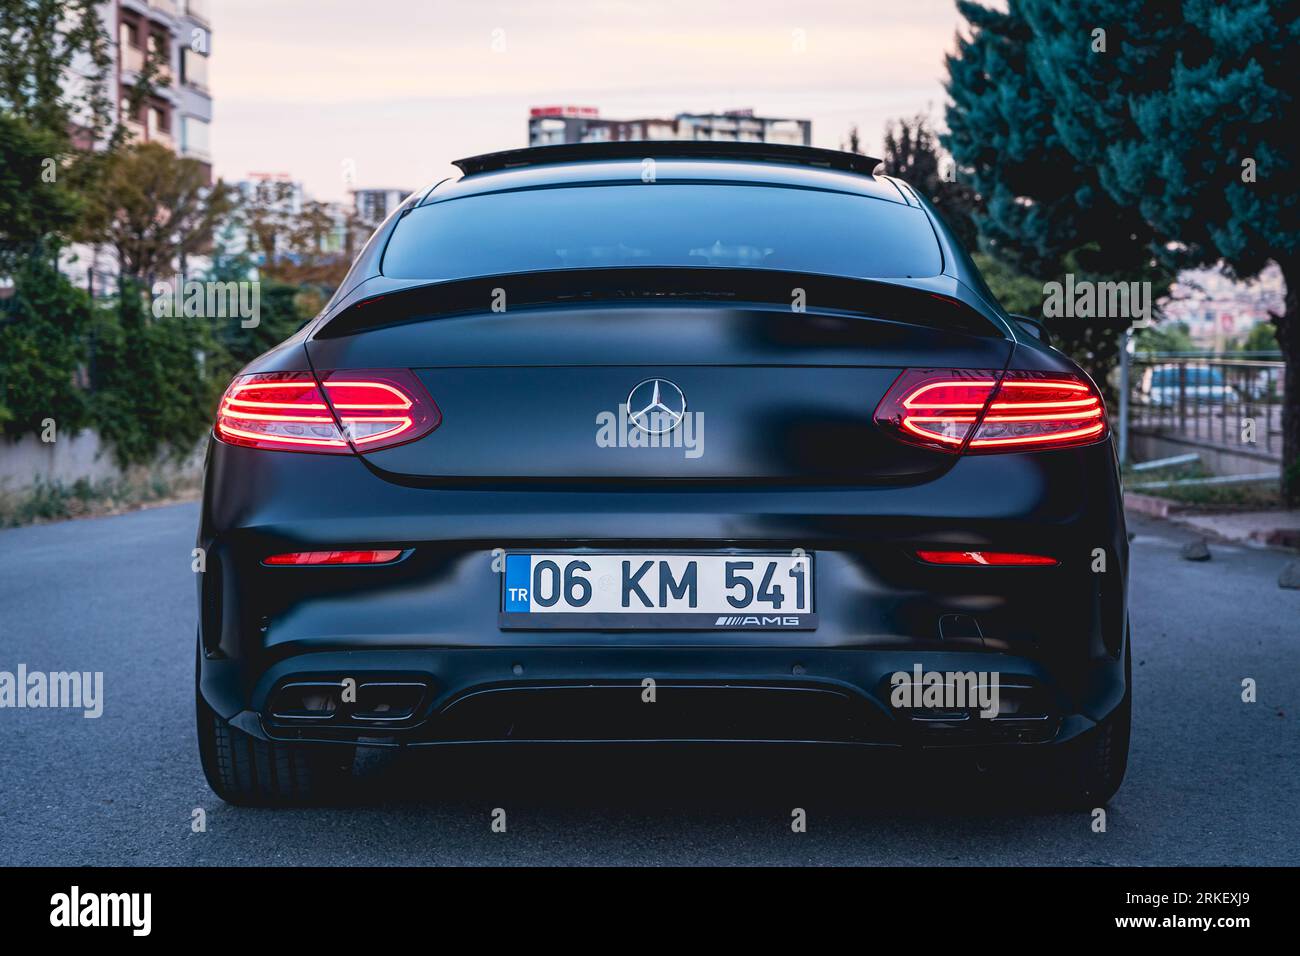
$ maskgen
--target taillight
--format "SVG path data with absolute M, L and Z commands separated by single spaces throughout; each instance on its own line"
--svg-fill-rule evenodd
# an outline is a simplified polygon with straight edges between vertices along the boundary
M 952 452 L 982 453 L 1063 447 L 1093 443 L 1107 436 L 1107 425 L 1101 397 L 1093 385 L 1082 377 L 1028 371 L 950 370 L 907 370 L 898 377 L 875 411 L 876 423 L 902 441 Z
M 969 446 L 970 451 L 1014 450 L 1020 447 L 1056 447 L 1091 443 L 1104 437 L 1108 429 L 1101 396 L 1087 379 L 1009 370 L 1005 375 Z
M 284 553 L 269 556 L 262 562 L 267 565 L 282 566 L 356 565 L 386 564 L 397 560 L 401 556 L 402 550 L 384 550 L 352 551 L 319 551 Z
M 343 454 L 376 450 L 415 440 L 440 425 L 441 413 L 412 372 L 405 370 L 325 371 L 318 382 L 310 372 L 262 373 L 238 377 L 224 393 L 214 426 L 217 436 L 228 443 L 275 450 Z
M 1059 563 L 1056 559 L 1049 556 L 1021 553 L 978 551 L 953 551 L 919 550 L 915 553 L 920 560 L 932 564 L 954 566 L 998 566 L 1013 567 L 1036 566 L 1053 566 Z

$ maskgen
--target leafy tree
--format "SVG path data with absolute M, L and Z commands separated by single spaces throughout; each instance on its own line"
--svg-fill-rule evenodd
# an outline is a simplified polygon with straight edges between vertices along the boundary
M 105 160 L 124 140 L 127 133 L 109 93 L 115 89 L 113 75 L 115 61 L 110 38 L 103 29 L 97 0 L 0 0 L 0 115 L 7 124 L 19 120 L 40 139 L 45 154 L 40 157 L 41 185 L 51 185 L 49 160 L 53 161 L 58 188 L 44 190 L 44 199 L 60 199 L 47 205 L 46 244 L 66 241 L 65 201 L 70 193 L 90 193 Z M 166 55 L 151 55 L 125 94 L 132 115 L 162 82 L 159 78 Z M 7 142 L 14 133 L 10 126 L 0 140 Z M 0 229 L 7 231 L 6 219 L 0 218 Z M 0 193 L 7 192 L 8 184 L 0 184 Z
M 1143 351 L 1166 352 L 1191 352 L 1197 349 L 1189 333 L 1187 325 L 1181 322 L 1175 322 L 1141 329 L 1134 336 L 1136 349 Z
M 1051 121 L 1067 153 L 1095 169 L 1100 188 L 1113 204 L 1138 216 L 1165 247 L 1203 266 L 1221 261 L 1232 276 L 1254 277 L 1270 260 L 1278 262 L 1287 285 L 1283 313 L 1272 318 L 1285 361 L 1283 424 L 1284 496 L 1290 504 L 1300 504 L 1300 202 L 1296 195 L 1295 131 L 1300 125 L 1300 74 L 1294 58 L 1300 39 L 1300 10 L 1294 0 L 1249 0 L 1227 5 L 1211 0 L 1187 0 L 1180 4 L 1154 5 L 1133 0 L 1023 0 L 1022 7 L 1031 37 L 1028 45 L 1037 75 L 1052 98 Z M 1104 31 L 1104 51 L 1096 50 L 1098 31 Z
M 107 93 L 113 57 L 108 37 L 102 29 L 96 0 L 0 0 L 0 110 L 25 119 L 32 127 L 67 137 L 74 128 L 86 132 L 91 144 L 104 137 L 112 116 L 112 106 Z
M 338 249 L 334 248 L 338 224 L 328 204 L 313 200 L 298 201 L 295 186 L 292 182 L 260 182 L 238 200 L 235 215 L 249 240 L 249 253 L 258 257 L 257 270 L 265 278 L 333 290 L 342 280 L 351 262 L 357 235 L 364 228 L 352 213 L 342 224 L 344 235 Z
M 107 95 L 114 60 L 95 0 L 0 0 L 0 275 L 13 281 L 13 292 L 0 302 L 0 425 L 10 438 L 37 429 L 50 417 L 65 434 L 93 422 L 113 444 L 121 462 L 151 460 L 160 444 L 188 449 L 207 426 L 213 400 L 213 379 L 205 374 L 204 359 L 218 349 L 203 323 L 151 323 L 144 314 L 141 291 L 131 274 L 146 276 L 202 245 L 207 227 L 223 210 L 223 187 L 206 190 L 196 163 L 179 160 L 160 146 L 125 147 L 126 133 Z M 60 250 L 72 239 L 115 244 L 127 271 L 119 314 L 98 309 L 56 269 Z M 128 93 L 128 117 L 155 88 L 161 57 L 150 57 Z M 92 404 L 85 389 L 87 379 L 96 391 Z
M 52 255 L 57 248 L 57 237 L 73 228 L 80 213 L 80 198 L 59 179 L 64 170 L 61 165 L 66 143 L 59 135 L 31 125 L 28 121 L 16 115 L 0 112 L 0 274 L 12 272 L 25 258 L 35 255 Z
M 74 60 L 92 50 L 101 54 L 95 62 L 108 63 L 93 3 L 71 4 L 49 0 L 0 0 L 0 275 L 13 282 L 12 294 L 0 302 L 0 427 L 9 438 L 40 429 L 45 418 L 55 418 L 57 427 L 73 433 L 84 423 L 86 403 L 74 379 L 85 353 L 81 335 L 88 317 L 88 301 L 57 272 L 55 262 L 62 237 L 73 227 L 80 210 L 78 194 L 70 188 L 71 126 L 74 116 L 95 118 L 107 115 L 101 87 L 93 82 L 80 86 L 81 101 L 70 96 L 63 77 Z
M 1276 352 L 1279 347 L 1275 326 L 1270 322 L 1261 322 L 1252 327 L 1242 346 L 1243 351 L 1252 352 Z
M 210 244 L 214 227 L 232 208 L 228 190 L 222 181 L 208 187 L 202 165 L 193 159 L 181 158 L 157 143 L 130 144 L 109 157 L 100 186 L 88 201 L 85 234 L 86 238 L 101 238 L 116 249 L 123 274 L 151 282 L 178 261 L 203 251 Z
M 856 124 L 851 126 L 846 140 L 841 141 L 841 150 L 858 154 L 864 154 L 861 145 L 860 133 Z

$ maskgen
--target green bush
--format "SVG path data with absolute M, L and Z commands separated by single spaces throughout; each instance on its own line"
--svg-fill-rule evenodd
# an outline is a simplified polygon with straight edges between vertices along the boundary
M 125 278 L 119 298 L 94 304 L 44 260 L 30 259 L 18 274 L 16 294 L 0 306 L 0 432 L 11 438 L 41 431 L 43 419 L 54 418 L 61 433 L 70 434 L 90 425 L 96 428 L 122 466 L 152 462 L 160 452 L 184 456 L 209 428 L 222 391 L 239 368 L 297 331 L 318 307 L 321 296 L 317 289 L 276 282 L 262 282 L 259 325 L 244 329 L 237 318 L 215 322 L 200 318 L 153 317 L 143 287 Z
M 42 420 L 53 417 L 60 431 L 74 433 L 89 423 L 89 411 L 85 391 L 77 383 L 78 371 L 87 360 L 86 337 L 92 311 L 88 295 L 74 286 L 42 255 L 23 259 L 14 276 L 14 295 L 0 306 L 0 428 L 8 438 L 42 430 Z
M 120 465 L 149 462 L 161 451 L 180 456 L 189 452 L 211 424 L 213 412 L 223 384 L 212 375 L 204 358 L 219 350 L 206 321 L 182 318 L 152 318 L 138 289 L 126 281 L 115 314 L 105 314 L 97 325 L 94 370 L 94 419 L 102 438 L 111 444 Z

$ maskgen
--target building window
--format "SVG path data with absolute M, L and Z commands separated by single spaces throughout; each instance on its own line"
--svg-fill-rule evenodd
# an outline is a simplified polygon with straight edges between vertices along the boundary
M 205 160 L 210 158 L 210 128 L 209 123 L 200 119 L 186 116 L 182 121 L 182 154 Z
M 148 110 L 148 131 L 151 139 L 157 134 L 167 135 L 169 131 L 169 127 L 167 111 L 160 107 L 156 106 L 151 106 Z
M 187 46 L 182 49 L 181 67 L 183 83 L 202 89 L 208 89 L 208 58 L 196 52 Z

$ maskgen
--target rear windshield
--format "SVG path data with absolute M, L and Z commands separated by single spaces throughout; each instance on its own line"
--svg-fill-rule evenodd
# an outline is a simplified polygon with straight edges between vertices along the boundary
M 793 188 L 707 184 L 638 184 L 547 188 L 464 197 L 412 210 L 394 231 L 384 255 L 382 272 L 396 278 L 446 280 L 535 271 L 607 267 L 715 267 L 768 269 L 862 278 L 923 277 L 939 274 L 943 260 L 927 217 L 917 208 L 869 197 Z

